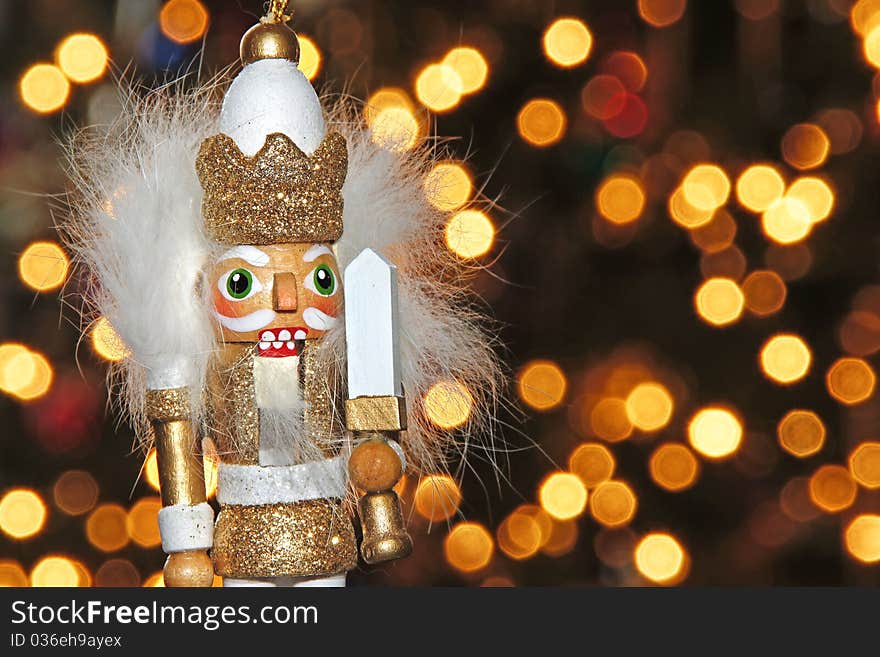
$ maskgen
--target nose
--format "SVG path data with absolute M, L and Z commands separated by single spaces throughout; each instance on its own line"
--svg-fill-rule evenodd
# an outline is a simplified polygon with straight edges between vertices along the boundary
M 297 311 L 298 297 L 296 279 L 293 273 L 287 272 L 274 274 L 273 291 L 273 307 L 274 311 L 289 312 Z

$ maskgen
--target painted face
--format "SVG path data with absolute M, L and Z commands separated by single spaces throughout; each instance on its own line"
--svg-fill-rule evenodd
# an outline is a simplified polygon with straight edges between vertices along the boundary
M 215 314 L 222 328 L 222 334 L 225 342 L 257 342 L 259 355 L 270 356 L 294 355 L 297 351 L 296 341 L 319 338 L 337 323 L 342 292 L 336 259 L 327 244 L 279 244 L 258 246 L 243 245 L 230 248 L 215 262 L 209 274 Z

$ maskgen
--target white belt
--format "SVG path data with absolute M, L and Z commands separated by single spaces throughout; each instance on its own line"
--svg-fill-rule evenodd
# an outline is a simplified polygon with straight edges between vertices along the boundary
M 345 497 L 347 488 L 346 461 L 341 455 L 330 459 L 289 466 L 271 466 L 220 464 L 218 470 L 217 500 L 220 504 L 233 505 L 256 505 L 297 502 L 306 500 Z

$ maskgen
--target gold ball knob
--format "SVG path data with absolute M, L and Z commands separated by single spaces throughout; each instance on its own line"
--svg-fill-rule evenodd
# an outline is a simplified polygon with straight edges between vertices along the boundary
M 171 554 L 166 561 L 163 571 L 164 580 L 166 587 L 210 587 L 213 583 L 214 571 L 212 561 L 205 550 L 194 550 L 175 553 Z
M 361 443 L 354 451 L 349 459 L 348 470 L 352 483 L 358 488 L 367 492 L 374 492 L 387 491 L 395 485 L 402 475 L 402 464 L 400 458 L 393 448 L 385 440 L 374 438 Z
M 297 37 L 295 33 L 286 23 L 278 22 L 261 22 L 250 28 L 243 36 L 240 45 L 240 58 L 244 65 L 263 59 L 285 59 L 298 64 L 300 51 Z

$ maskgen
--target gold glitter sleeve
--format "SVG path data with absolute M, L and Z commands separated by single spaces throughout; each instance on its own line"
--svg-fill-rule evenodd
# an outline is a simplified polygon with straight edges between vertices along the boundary
M 201 451 L 190 415 L 190 403 L 188 388 L 171 389 L 148 391 L 146 409 L 154 432 L 162 502 L 163 506 L 184 505 L 194 506 L 206 501 L 206 494 Z

